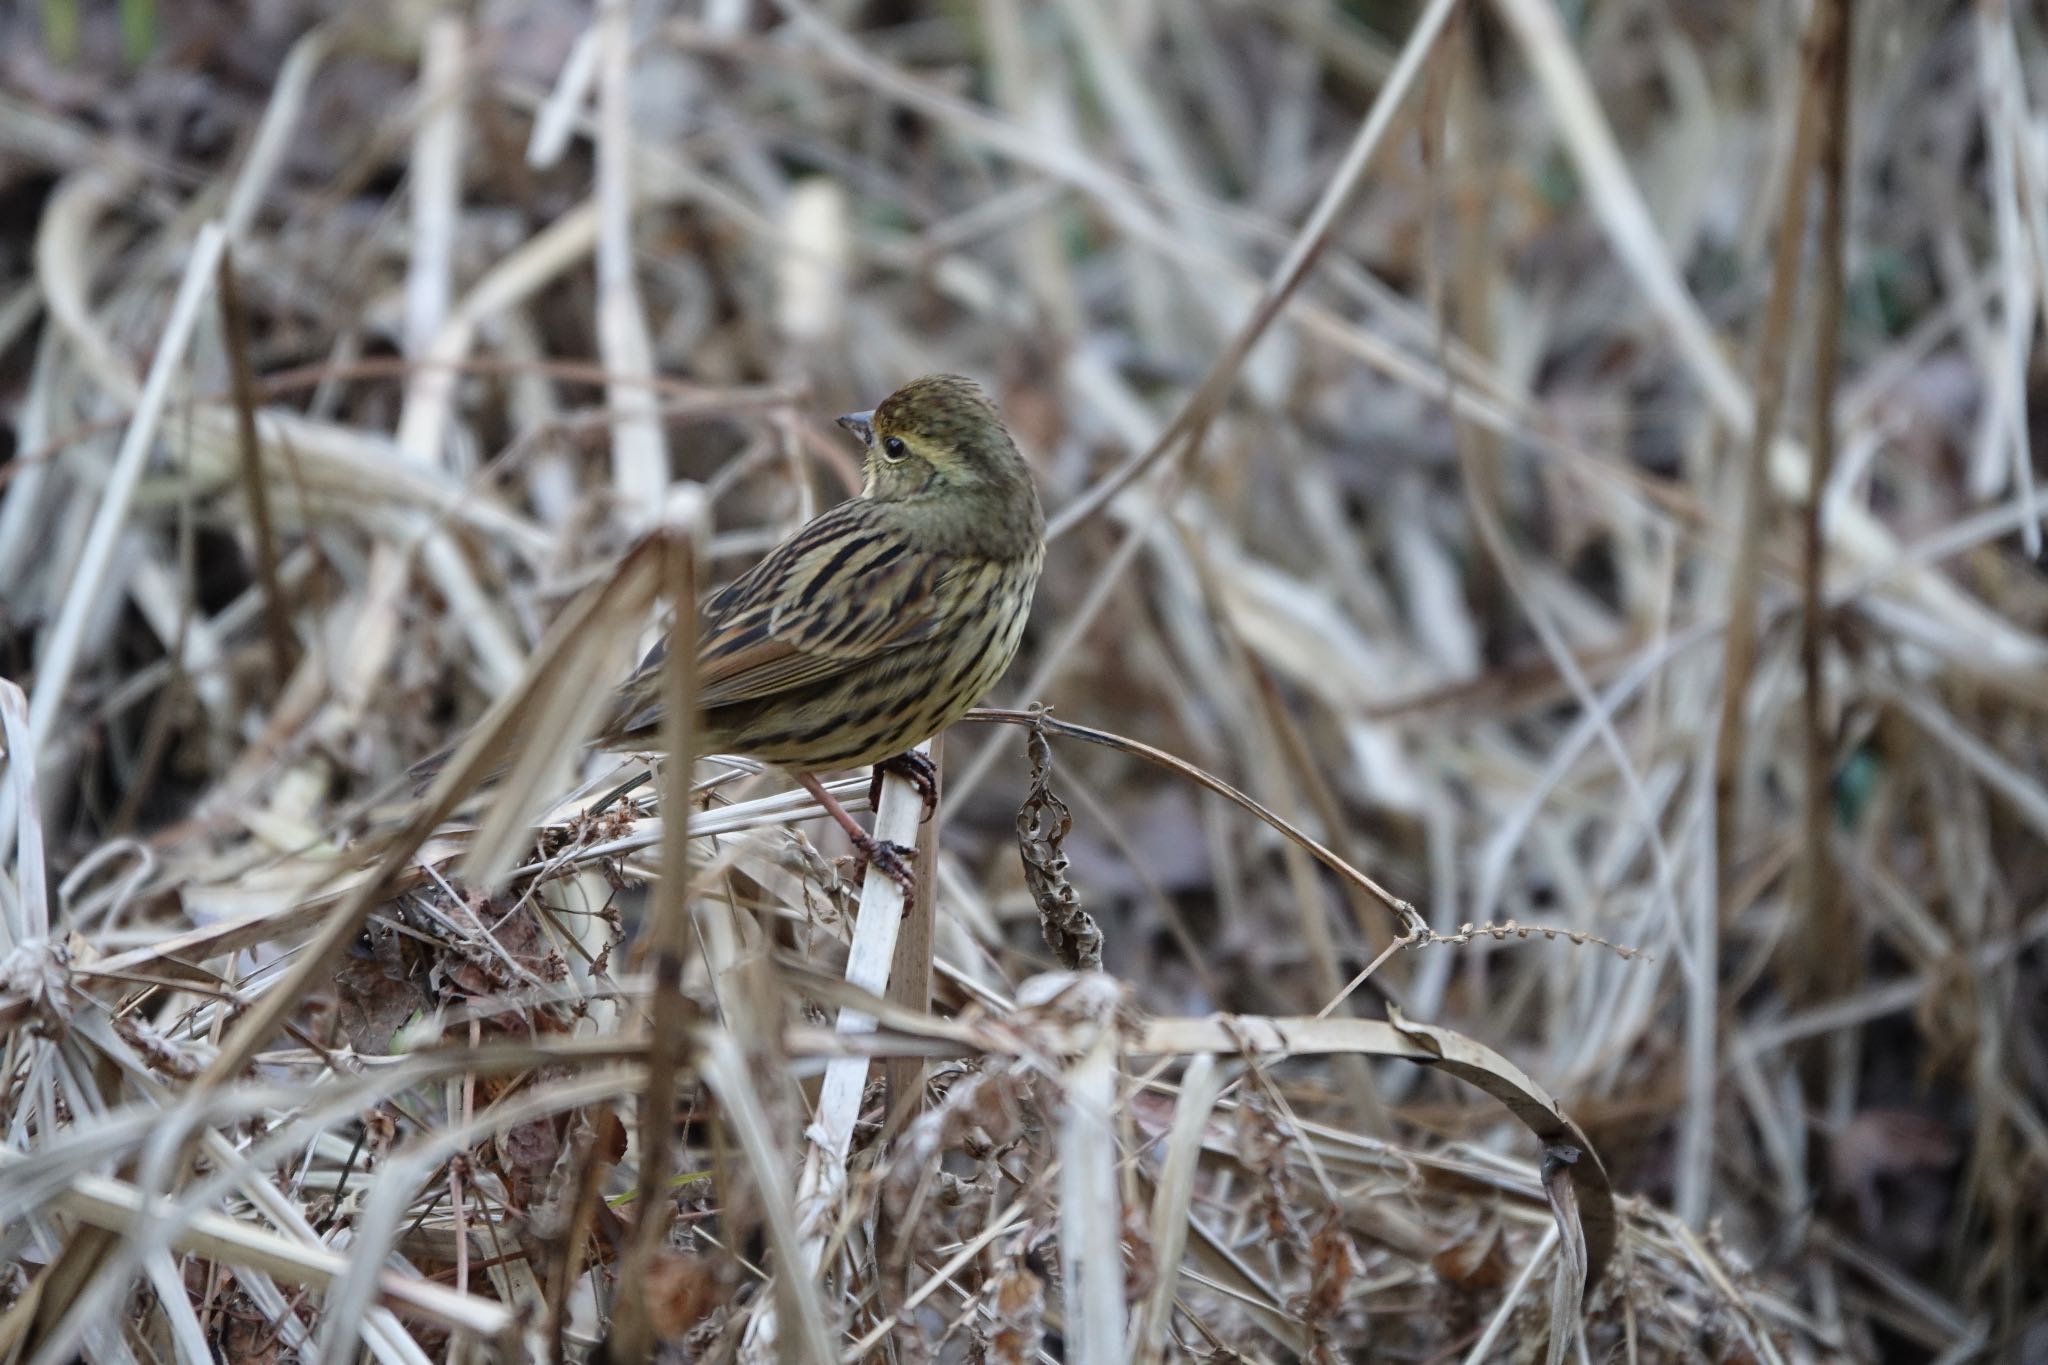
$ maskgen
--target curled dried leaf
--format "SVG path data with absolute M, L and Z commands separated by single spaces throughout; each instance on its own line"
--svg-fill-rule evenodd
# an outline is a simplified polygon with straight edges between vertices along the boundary
M 1332 1210 L 1320 1220 L 1310 1243 L 1310 1288 L 1301 1306 L 1303 1319 L 1320 1334 L 1328 1329 L 1342 1313 L 1350 1287 L 1364 1271 L 1364 1265 L 1338 1214 Z
M 1102 963 L 1102 934 L 1080 903 L 1078 894 L 1067 877 L 1069 862 L 1061 846 L 1072 825 L 1071 811 L 1050 788 L 1052 759 L 1042 723 L 1035 723 L 1027 730 L 1027 752 L 1032 768 L 1030 792 L 1016 817 L 1019 846 L 1027 885 L 1040 912 L 1043 935 L 1059 962 L 1070 970 L 1100 970 Z M 1042 722 L 1046 709 L 1033 709 L 1034 722 Z

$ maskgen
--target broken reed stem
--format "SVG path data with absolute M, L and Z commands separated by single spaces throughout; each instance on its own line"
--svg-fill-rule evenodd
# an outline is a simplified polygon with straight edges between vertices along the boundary
M 615 1302 L 610 1354 L 617 1361 L 651 1359 L 656 1339 L 648 1297 L 630 1289 L 648 1282 L 651 1263 L 667 1239 L 677 1083 L 698 1011 L 682 988 L 690 935 L 688 826 L 696 734 L 698 586 L 703 573 L 708 515 L 698 489 L 687 485 L 672 494 L 662 538 L 662 587 L 674 611 L 661 676 L 662 717 L 658 728 L 665 757 L 660 777 L 663 822 L 660 889 L 644 925 L 644 966 L 653 976 L 647 1078 L 640 1113 L 637 1225 L 618 1280 L 626 1290 Z
M 777 1285 L 788 1290 L 817 1284 L 847 1190 L 846 1163 L 865 1093 L 871 1059 L 864 1055 L 834 1056 L 825 1066 L 797 1186 L 794 1213 L 795 1245 L 779 1261 Z M 899 931 L 909 911 L 900 884 L 872 862 L 867 866 L 843 979 L 873 997 L 888 999 Z M 871 833 L 876 842 L 907 848 L 918 844 L 924 799 L 909 781 L 892 773 L 884 775 Z M 782 1340 L 776 1313 L 765 1313 L 748 1328 L 747 1348 L 757 1353 Z M 845 1034 L 873 1033 L 877 1024 L 874 1016 L 849 1006 L 840 1008 L 834 1031 Z M 925 888 L 936 876 L 935 866 L 921 857 L 912 864 L 919 896 L 932 894 Z M 764 1191 L 765 1202 L 773 1206 L 781 1193 Z M 930 754 L 930 741 L 918 750 Z
M 1814 56 L 1827 13 L 1825 6 L 1812 20 L 1807 39 L 1807 78 L 1803 83 L 1797 111 L 1793 154 L 1788 165 L 1773 261 L 1772 283 L 1757 357 L 1754 408 L 1747 459 L 1741 470 L 1742 486 L 1736 544 L 1729 591 L 1720 720 L 1716 738 L 1714 778 L 1714 842 L 1724 918 L 1731 910 L 1725 890 L 1735 882 L 1740 771 L 1746 736 L 1744 705 L 1756 659 L 1758 598 L 1762 577 L 1762 552 L 1769 460 L 1783 402 L 1793 306 L 1798 294 L 1807 194 L 1820 135 L 1822 89 Z
M 929 1012 L 933 967 L 938 839 L 943 808 L 935 805 L 931 817 L 920 826 L 917 837 L 915 894 L 898 932 L 885 998 L 920 1013 Z M 921 1057 L 894 1059 L 885 1065 L 887 1107 L 893 1123 L 913 1117 L 921 1105 L 927 1062 Z M 942 736 L 936 736 L 928 743 L 934 782 L 943 781 Z
M 1835 400 L 1839 374 L 1840 318 L 1844 285 L 1845 210 L 1853 6 L 1846 0 L 1824 0 L 1815 17 L 1818 33 L 1814 58 L 1824 66 L 1813 81 L 1826 84 L 1827 104 L 1818 154 L 1823 196 L 1814 320 L 1814 371 L 1811 398 L 1811 474 L 1803 521 L 1801 666 L 1804 680 L 1802 715 L 1806 739 L 1803 823 L 1808 902 L 1806 965 L 1824 995 L 1845 991 L 1853 982 L 1860 955 L 1849 950 L 1853 927 L 1837 884 L 1829 836 L 1834 741 L 1827 718 L 1824 664 L 1830 621 L 1824 605 L 1825 549 L 1823 511 L 1836 448 Z
M 1114 1365 L 1123 1359 L 1129 1324 L 1124 1288 L 1122 1203 L 1117 1182 L 1118 1149 L 1116 1117 L 1119 1065 L 1115 983 L 1107 977 L 1084 975 L 1078 978 L 1079 1009 L 1088 1010 L 1084 1048 L 1061 1075 L 1063 1093 L 1057 1134 L 1059 1207 L 1058 1236 L 1064 1313 L 1063 1338 L 1075 1365 Z

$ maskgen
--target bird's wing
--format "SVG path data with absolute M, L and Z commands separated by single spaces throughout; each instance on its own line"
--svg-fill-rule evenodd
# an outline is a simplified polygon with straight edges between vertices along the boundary
M 821 514 L 703 606 L 700 618 L 698 700 L 706 708 L 765 697 L 815 682 L 927 636 L 935 624 L 938 583 L 947 566 L 944 557 L 915 550 L 903 529 L 876 503 L 857 498 Z M 658 645 L 627 685 L 628 695 L 644 691 L 635 684 L 653 681 L 665 651 Z M 628 716 L 626 729 L 639 722 Z

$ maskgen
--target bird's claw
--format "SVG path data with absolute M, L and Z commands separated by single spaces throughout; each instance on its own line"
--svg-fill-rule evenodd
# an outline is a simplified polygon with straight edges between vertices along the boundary
M 912 785 L 922 800 L 923 806 L 920 823 L 929 821 L 936 811 L 939 795 L 938 771 L 930 758 L 922 752 L 912 750 L 874 764 L 869 795 L 871 809 L 879 809 L 884 774 L 894 774 Z
M 866 866 L 876 868 L 895 881 L 902 891 L 907 906 L 915 897 L 915 878 L 910 864 L 915 860 L 915 850 L 889 841 L 877 840 L 870 836 L 863 838 L 857 846 L 858 862 L 857 874 L 863 878 Z

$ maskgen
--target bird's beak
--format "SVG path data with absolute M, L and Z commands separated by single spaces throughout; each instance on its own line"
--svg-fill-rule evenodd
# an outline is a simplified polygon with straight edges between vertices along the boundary
M 856 436 L 864 446 L 871 442 L 871 425 L 874 413 L 870 410 L 848 413 L 835 419 L 838 424 Z

